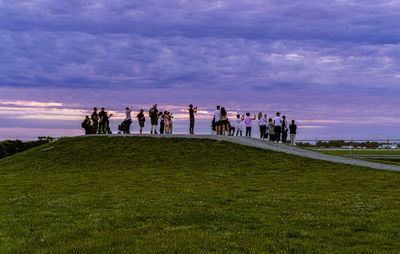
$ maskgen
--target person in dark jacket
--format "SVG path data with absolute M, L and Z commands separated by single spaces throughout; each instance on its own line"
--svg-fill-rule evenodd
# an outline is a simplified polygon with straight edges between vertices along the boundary
M 82 125 L 81 127 L 85 129 L 85 135 L 88 135 L 92 133 L 92 128 L 91 121 L 89 117 L 90 116 L 86 116 L 84 122 L 83 120 Z
M 295 140 L 297 131 L 297 127 L 295 123 L 295 120 L 292 120 L 290 127 L 289 125 L 290 137 L 291 145 L 296 145 Z

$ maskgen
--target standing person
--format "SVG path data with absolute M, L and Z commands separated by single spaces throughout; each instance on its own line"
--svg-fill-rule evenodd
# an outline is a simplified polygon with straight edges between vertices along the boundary
M 265 140 L 268 140 L 269 132 L 269 123 L 268 119 L 267 114 L 264 114 L 264 118 L 266 123 Z
M 93 113 L 91 115 L 92 124 L 92 128 L 91 132 L 92 134 L 96 134 L 98 130 L 99 118 L 97 111 L 97 107 L 94 107 L 93 109 Z
M 242 136 L 243 124 L 244 116 L 239 116 L 241 115 L 237 114 L 236 123 L 235 121 L 236 127 L 236 135 L 237 137 L 240 133 L 240 136 Z
M 220 121 L 222 128 L 222 135 L 225 135 L 227 130 L 228 132 L 229 130 L 229 123 L 228 119 L 227 112 L 223 106 L 220 111 Z
M 99 126 L 98 133 L 101 134 L 105 134 L 105 117 L 106 115 L 105 108 L 101 108 L 101 110 L 98 115 L 99 119 Z
M 125 110 L 126 116 L 125 120 L 126 130 L 125 129 L 124 134 L 130 134 L 130 126 L 132 122 L 131 114 L 132 110 L 131 108 L 127 107 L 126 108 L 126 112 Z
M 142 134 L 142 131 L 144 127 L 145 122 L 145 118 L 144 111 L 142 108 L 138 114 L 137 113 L 137 117 L 139 124 L 140 130 L 140 134 Z
M 164 134 L 164 112 L 160 112 L 159 118 L 160 120 L 160 134 Z
M 258 123 L 260 131 L 260 139 L 264 140 L 266 135 L 265 136 L 266 132 L 266 128 L 267 124 L 266 120 L 263 115 L 262 112 L 259 112 L 258 117 Z
M 276 140 L 275 135 L 275 127 L 274 122 L 271 117 L 270 119 L 269 117 L 269 139 L 270 141 L 274 141 Z
M 190 122 L 190 126 L 189 130 L 190 134 L 194 134 L 194 129 L 195 119 L 194 114 L 197 113 L 197 106 L 195 107 L 194 108 L 192 104 L 190 104 L 189 107 Z
M 236 128 L 234 124 L 232 126 L 231 122 L 228 121 L 229 129 L 229 134 L 230 136 L 234 136 L 235 134 L 235 132 Z
M 288 123 L 286 119 L 286 118 L 285 114 L 283 117 L 282 115 L 282 142 L 285 143 L 287 142 L 288 127 Z
M 169 134 L 172 135 L 173 127 L 173 123 L 172 118 L 173 120 L 173 114 L 169 112 L 168 111 L 169 115 L 168 117 L 169 125 Z
M 297 127 L 295 123 L 295 120 L 292 120 L 291 123 L 290 127 L 289 125 L 290 135 L 291 145 L 295 145 L 294 146 L 296 145 L 295 141 L 297 129 Z
M 81 125 L 82 129 L 83 127 L 85 131 L 85 135 L 88 135 L 92 133 L 91 131 L 92 131 L 91 121 L 88 115 L 87 115 Z
M 220 128 L 221 123 L 220 118 L 220 114 L 221 112 L 219 104 L 216 108 L 217 108 L 215 112 L 214 113 L 215 121 L 216 131 L 216 135 L 220 135 L 220 131 L 221 127 Z
M 274 120 L 275 130 L 275 141 L 281 143 L 283 142 L 281 142 L 282 120 L 280 116 L 280 112 L 278 112 L 277 111 L 276 116 Z
M 216 134 L 216 125 L 215 120 L 215 116 L 214 114 L 213 119 L 211 123 L 211 134 Z
M 252 121 L 255 120 L 256 120 L 256 116 L 255 113 L 253 118 L 251 117 L 249 112 L 247 113 L 246 114 L 245 122 L 246 128 L 246 136 L 251 137 Z
M 151 122 L 151 134 L 153 134 L 153 128 L 154 130 L 154 134 L 157 134 L 158 116 L 159 117 L 157 108 L 157 104 L 155 104 L 149 111 L 149 115 Z
M 170 112 L 166 111 L 164 113 L 164 130 L 165 134 L 169 134 L 169 113 Z
M 106 112 L 104 117 L 105 121 L 105 125 L 104 129 L 106 134 L 112 134 L 112 132 L 110 128 L 110 124 L 109 119 L 110 118 L 114 115 L 113 114 L 109 114 Z

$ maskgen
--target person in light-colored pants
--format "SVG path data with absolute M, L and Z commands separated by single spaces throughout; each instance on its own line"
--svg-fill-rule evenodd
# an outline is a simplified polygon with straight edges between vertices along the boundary
M 290 135 L 291 145 L 295 145 L 294 146 L 296 145 L 295 140 L 297 132 L 297 127 L 295 123 L 295 120 L 292 120 L 292 122 L 290 126 L 289 127 Z
M 295 142 L 296 134 L 290 134 L 291 145 L 294 145 L 295 147 L 296 143 Z

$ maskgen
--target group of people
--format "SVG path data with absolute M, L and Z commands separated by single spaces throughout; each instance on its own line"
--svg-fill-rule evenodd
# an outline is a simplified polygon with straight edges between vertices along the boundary
M 157 130 L 158 128 L 158 122 L 159 124 L 159 133 L 162 134 L 172 134 L 173 130 L 173 118 L 174 118 L 172 113 L 168 111 L 159 112 L 157 108 L 157 104 L 155 104 L 149 111 L 149 115 L 151 126 L 151 134 L 158 134 Z M 145 122 L 145 118 L 144 111 L 142 108 L 137 116 L 140 128 L 139 133 L 142 134 Z M 129 127 L 128 130 L 122 133 L 126 134 L 129 134 Z
M 105 108 L 101 108 L 100 112 L 97 112 L 98 110 L 96 106 L 94 109 L 93 107 L 93 112 L 90 117 L 87 115 L 81 125 L 81 126 L 85 131 L 85 135 L 92 134 L 110 134 L 112 133 L 110 127 L 109 120 L 113 115 L 105 111 Z
M 288 138 L 288 133 L 289 131 L 291 144 L 295 146 L 295 141 L 297 130 L 297 125 L 295 124 L 295 120 L 292 120 L 290 125 L 285 116 L 280 117 L 281 113 L 277 112 L 275 118 L 268 118 L 266 114 L 259 112 L 257 117 L 254 113 L 253 117 L 248 111 L 245 115 L 237 114 L 235 120 L 229 122 L 227 110 L 223 107 L 217 106 L 216 110 L 214 113 L 212 123 L 212 132 L 218 135 L 242 136 L 243 131 L 245 130 L 245 136 L 251 137 L 253 122 L 254 120 L 258 120 L 258 124 L 260 133 L 260 139 L 274 141 L 278 143 L 286 143 Z
M 86 135 L 91 134 L 112 134 L 110 127 L 109 120 L 113 115 L 106 112 L 103 107 L 99 113 L 97 107 L 94 107 L 91 116 L 87 115 L 81 125 L 84 130 Z M 160 126 L 159 131 L 160 134 L 172 134 L 173 126 L 173 114 L 167 111 L 159 112 L 157 108 L 157 103 L 149 111 L 149 115 L 151 126 L 151 134 L 158 134 L 157 130 L 158 128 L 158 121 Z M 124 134 L 130 134 L 130 127 L 132 123 L 132 107 L 126 107 L 125 112 L 126 116 L 123 122 L 118 126 L 118 130 Z M 140 134 L 142 134 L 145 125 L 146 117 L 143 109 L 140 110 L 136 117 L 138 121 Z M 196 111 L 197 113 L 197 106 Z M 194 125 L 194 119 L 193 122 Z
M 275 117 L 269 118 L 261 112 L 253 116 L 248 112 L 244 115 L 237 114 L 233 121 L 228 119 L 228 113 L 224 107 L 217 106 L 213 116 L 212 125 L 212 132 L 217 135 L 221 135 L 242 136 L 245 130 L 245 136 L 251 137 L 252 131 L 253 121 L 258 120 L 258 124 L 260 132 L 260 139 L 274 141 L 278 143 L 286 143 L 288 138 L 288 132 L 290 135 L 291 145 L 295 145 L 297 127 L 294 119 L 289 123 L 285 116 L 280 117 L 280 112 L 277 112 Z M 98 114 L 96 106 L 90 116 L 86 116 L 81 127 L 85 129 L 85 134 L 111 134 L 109 120 L 113 115 L 106 112 L 103 107 Z M 157 103 L 148 111 L 151 127 L 150 134 L 165 134 L 172 134 L 173 128 L 173 114 L 167 111 L 159 112 L 157 108 Z M 126 116 L 124 121 L 118 126 L 118 130 L 125 134 L 130 134 L 130 127 L 132 123 L 132 107 L 126 107 L 125 112 Z M 194 135 L 195 115 L 199 107 L 190 104 L 188 109 L 190 122 L 189 133 Z M 143 109 L 136 115 L 139 125 L 139 133 L 142 134 L 146 119 L 145 113 Z

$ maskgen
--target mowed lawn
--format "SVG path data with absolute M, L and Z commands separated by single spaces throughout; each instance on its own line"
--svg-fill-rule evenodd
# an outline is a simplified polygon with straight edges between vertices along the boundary
M 199 139 L 174 139 L 142 137 L 78 137 L 64 139 L 0 160 L 0 253 L 38 252 L 47 253 L 202 253 L 210 252 L 225 253 L 289 253 L 391 253 L 400 251 L 400 173 L 325 162 L 213 140 Z

